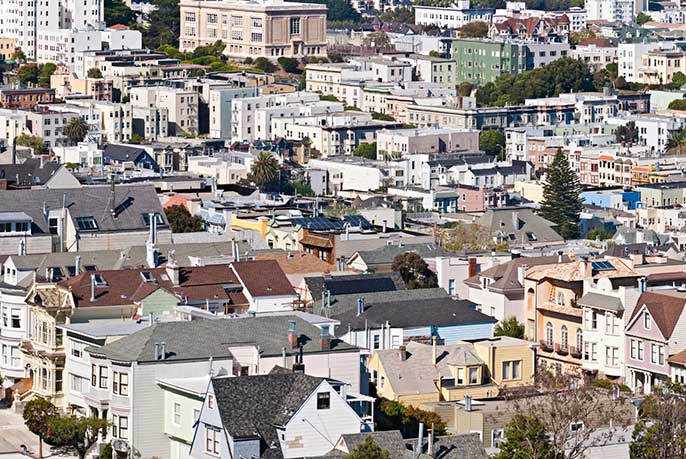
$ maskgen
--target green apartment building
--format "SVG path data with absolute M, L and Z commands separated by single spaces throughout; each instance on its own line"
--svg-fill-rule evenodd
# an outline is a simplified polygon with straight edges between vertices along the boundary
M 502 74 L 514 74 L 533 69 L 533 56 L 525 44 L 490 40 L 468 39 L 453 39 L 449 44 L 450 56 L 456 63 L 457 74 L 456 82 L 468 82 L 480 85 L 493 81 Z

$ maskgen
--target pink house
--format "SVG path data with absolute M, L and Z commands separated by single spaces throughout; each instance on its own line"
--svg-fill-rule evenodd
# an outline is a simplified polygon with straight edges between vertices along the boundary
M 627 352 L 626 364 L 628 385 L 636 392 L 651 393 L 653 387 L 670 379 L 669 357 L 680 352 L 686 348 L 686 292 L 671 289 L 657 292 L 646 292 L 641 295 L 634 311 L 627 324 L 625 332 L 626 338 L 625 348 Z

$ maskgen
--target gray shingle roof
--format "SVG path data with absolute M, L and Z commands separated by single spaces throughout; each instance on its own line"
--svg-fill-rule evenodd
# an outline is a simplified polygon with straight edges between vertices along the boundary
M 412 252 L 416 253 L 423 258 L 431 257 L 448 256 L 454 255 L 454 253 L 447 250 L 434 244 L 427 243 L 425 244 L 410 244 L 386 245 L 376 250 L 366 251 L 360 251 L 356 253 L 364 260 L 366 265 L 370 267 L 376 265 L 391 264 L 396 256 L 408 252 Z
M 448 297 L 419 300 L 386 301 L 370 302 L 365 297 L 365 309 L 358 317 L 356 308 L 332 317 L 340 321 L 337 333 L 342 334 L 346 333 L 349 327 L 353 330 L 363 330 L 367 327 L 375 328 L 380 327 L 388 321 L 392 327 L 403 328 L 433 326 L 451 326 L 487 323 L 495 323 L 495 319 L 480 312 L 475 309 L 475 304 L 466 300 L 454 300 Z
M 33 186 L 45 184 L 61 166 L 57 161 L 46 161 L 41 164 L 40 159 L 31 158 L 22 163 L 16 164 L 0 164 L 0 178 L 4 178 L 11 184 L 18 186 Z
M 75 226 L 77 217 L 93 217 L 97 224 L 98 232 L 118 232 L 147 229 L 143 219 L 143 214 L 154 213 L 160 214 L 163 221 L 163 225 L 158 225 L 159 229 L 168 227 L 168 223 L 160 202 L 153 185 L 116 185 L 113 199 L 111 186 L 86 186 L 74 189 L 38 189 L 6 190 L 0 191 L 0 200 L 3 204 L 1 212 L 25 212 L 33 218 L 33 232 L 50 233 L 46 211 L 53 209 L 61 209 L 64 203 Z M 115 211 L 115 216 L 110 212 L 113 207 Z
M 374 273 L 354 275 L 336 276 L 313 276 L 305 277 L 304 280 L 314 301 L 321 299 L 322 292 L 326 290 L 328 285 L 340 283 L 355 283 L 354 289 L 361 292 L 365 292 L 365 286 L 369 283 L 373 284 L 375 280 L 380 280 L 389 279 L 386 284 L 389 288 L 392 283 L 393 290 L 405 290 L 406 287 L 401 277 L 398 273 Z M 392 291 L 385 289 L 383 291 Z
M 586 306 L 600 309 L 617 313 L 623 312 L 624 308 L 620 299 L 615 297 L 591 292 L 584 295 L 579 299 L 578 304 L 581 306 Z
M 173 361 L 229 357 L 229 347 L 233 345 L 259 345 L 262 356 L 281 356 L 283 346 L 289 349 L 288 338 L 289 320 L 295 320 L 304 354 L 322 352 L 319 345 L 320 329 L 295 316 L 261 316 L 248 318 L 205 320 L 159 323 L 100 348 L 88 348 L 89 352 L 117 361 L 127 361 L 149 362 L 154 361 L 155 343 L 166 343 L 166 361 Z M 343 352 L 357 351 L 356 347 L 347 344 L 334 338 L 331 342 L 331 350 L 325 352 Z
M 541 243 L 562 242 L 563 238 L 553 229 L 552 223 L 537 215 L 529 208 L 513 208 L 508 209 L 489 209 L 475 222 L 479 225 L 490 229 L 497 235 L 506 237 L 513 234 L 514 239 L 511 239 L 513 243 Z
M 262 438 L 262 450 L 278 442 L 275 426 L 284 426 L 322 382 L 324 379 L 298 373 L 275 372 L 270 374 L 253 376 L 217 378 L 211 381 L 223 426 L 233 438 Z

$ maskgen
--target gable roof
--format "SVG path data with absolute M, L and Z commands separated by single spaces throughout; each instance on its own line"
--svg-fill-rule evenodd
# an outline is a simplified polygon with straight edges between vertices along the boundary
M 640 296 L 631 318 L 628 323 L 630 328 L 634 321 L 638 318 L 644 306 L 650 314 L 654 323 L 655 323 L 666 340 L 670 338 L 678 321 L 682 314 L 686 303 L 686 297 L 669 294 L 653 292 L 644 292 Z
M 235 262 L 230 265 L 242 284 L 243 284 L 253 297 L 260 296 L 280 296 L 295 295 L 294 289 L 283 272 L 276 260 L 253 260 L 242 262 Z
M 24 212 L 32 218 L 33 222 L 32 230 L 34 234 L 39 233 L 49 234 L 48 211 L 63 208 L 63 203 L 77 229 L 76 219 L 80 217 L 92 217 L 97 225 L 97 232 L 123 232 L 147 229 L 143 216 L 153 212 L 160 215 L 162 223 L 157 225 L 160 230 L 169 226 L 153 184 L 144 185 L 116 185 L 113 194 L 111 186 L 85 186 L 74 189 L 40 189 L 0 190 L 0 200 L 3 204 L 1 212 Z
M 366 304 L 371 304 L 398 301 L 407 301 L 412 300 L 418 303 L 440 298 L 450 298 L 445 289 L 441 288 L 431 288 L 427 289 L 406 289 L 391 291 L 368 292 L 343 295 L 332 296 L 330 308 L 321 309 L 321 295 L 318 297 L 313 297 L 314 303 L 310 306 L 311 312 L 329 317 L 336 317 L 348 311 L 356 311 L 358 298 L 364 298 Z
M 141 158 L 149 155 L 145 149 L 140 147 L 131 146 L 115 144 L 107 144 L 103 146 L 103 157 L 107 160 L 121 163 L 122 162 L 138 162 Z
M 409 252 L 413 252 L 424 258 L 456 255 L 455 253 L 447 250 L 433 243 L 409 244 L 400 243 L 396 244 L 386 245 L 375 250 L 363 251 L 359 251 L 352 257 L 359 256 L 369 268 L 376 265 L 392 264 L 396 256 Z
M 523 285 L 519 281 L 518 267 L 528 267 L 542 265 L 554 264 L 558 262 L 559 256 L 542 256 L 540 257 L 519 257 L 492 267 L 465 280 L 464 283 L 472 287 L 481 288 L 481 278 L 487 278 L 495 280 L 485 288 L 492 291 L 500 291 L 504 292 L 511 291 L 517 291 L 523 289 Z M 569 257 L 563 256 L 563 261 L 569 261 Z
M 375 292 L 405 290 L 406 287 L 400 275 L 394 272 L 388 273 L 373 273 L 352 275 L 330 276 L 309 276 L 304 278 L 305 283 L 314 301 L 320 299 L 324 291 L 329 290 L 332 297 L 339 295 L 356 294 Z
M 476 310 L 476 305 L 468 300 L 455 300 L 449 297 L 444 297 L 421 303 L 416 300 L 385 301 L 372 302 L 365 300 L 365 309 L 358 317 L 356 308 L 331 317 L 340 321 L 341 325 L 337 329 L 338 334 L 346 334 L 349 328 L 353 330 L 363 330 L 368 327 L 374 328 L 383 326 L 387 322 L 393 327 L 404 328 L 434 326 L 442 327 L 475 324 L 485 324 L 497 322 L 497 320 Z
M 505 208 L 503 209 L 489 209 L 475 222 L 479 225 L 489 229 L 494 232 L 497 236 L 508 238 L 515 243 L 529 243 L 531 242 L 542 243 L 563 242 L 563 238 L 553 229 L 555 225 L 551 222 L 537 215 L 530 208 Z M 531 239 L 532 234 L 536 239 Z
M 274 426 L 285 426 L 310 396 L 325 379 L 300 373 L 274 372 L 266 375 L 214 378 L 211 382 L 223 426 L 233 438 L 261 438 L 263 442 L 261 450 L 280 443 Z
M 0 164 L 0 179 L 6 179 L 8 183 L 16 187 L 25 186 L 35 186 L 44 184 L 63 166 L 56 161 L 42 161 L 36 158 L 31 158 L 20 164 Z
M 145 329 L 99 348 L 91 347 L 87 348 L 88 352 L 116 361 L 155 362 L 155 343 L 165 342 L 167 355 L 163 362 L 190 360 L 204 360 L 211 356 L 216 359 L 231 357 L 230 346 L 259 346 L 262 357 L 282 355 L 282 348 L 290 349 L 288 341 L 289 320 L 295 320 L 299 338 L 304 353 L 335 352 L 358 352 L 357 348 L 336 339 L 331 339 L 331 349 L 322 351 L 319 343 L 320 329 L 296 316 L 280 315 L 276 316 L 261 316 L 245 318 L 186 321 L 157 323 Z

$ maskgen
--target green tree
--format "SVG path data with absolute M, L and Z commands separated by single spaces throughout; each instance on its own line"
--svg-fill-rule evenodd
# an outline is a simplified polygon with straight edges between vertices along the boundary
M 626 125 L 618 126 L 615 132 L 616 138 L 616 143 L 635 143 L 638 141 L 638 137 L 639 133 L 634 121 L 629 121 Z
M 392 47 L 390 39 L 388 35 L 384 32 L 371 32 L 363 38 L 362 43 L 365 47 L 386 48 L 390 48 Z
M 272 73 L 276 71 L 277 67 L 268 59 L 264 57 L 258 57 L 254 62 L 255 68 L 259 69 L 267 73 Z
M 92 67 L 94 68 L 89 69 L 87 73 L 87 77 L 89 78 L 98 79 L 103 78 L 102 72 L 96 67 Z
M 40 65 L 33 63 L 29 63 L 20 66 L 17 70 L 16 74 L 21 84 L 26 86 L 33 85 L 37 85 L 40 73 Z
M 504 159 L 505 155 L 505 141 L 506 143 L 505 135 L 500 131 L 496 129 L 490 129 L 492 130 L 481 131 L 479 138 L 479 148 L 487 154 L 496 156 L 500 159 Z
M 354 156 L 368 158 L 366 159 L 375 160 L 377 157 L 377 142 L 371 143 L 362 143 L 358 145 L 355 149 L 353 153 Z
M 668 85 L 668 88 L 675 89 L 681 89 L 686 83 L 686 75 L 681 72 L 677 72 L 673 74 L 671 84 Z
M 22 134 L 16 138 L 16 145 L 21 146 L 28 147 L 32 149 L 34 154 L 37 155 L 45 153 L 47 149 L 43 140 L 41 137 L 28 134 Z
M 464 97 L 471 96 L 473 90 L 477 88 L 478 87 L 474 84 L 469 82 L 461 82 L 457 88 L 460 95 Z
M 58 415 L 58 410 L 54 404 L 42 397 L 39 397 L 27 402 L 24 408 L 23 417 L 26 427 L 33 433 L 39 437 L 39 447 L 38 458 L 43 459 L 43 442 L 48 436 L 50 432 L 49 420 Z
M 511 316 L 496 325 L 494 329 L 494 336 L 504 336 L 516 338 L 523 339 L 525 335 L 525 328 L 523 324 L 520 324 L 515 316 Z
M 133 133 L 127 143 L 132 144 L 141 144 L 145 142 L 145 138 L 140 135 L 136 133 Z
M 26 57 L 25 53 L 20 49 L 22 48 L 16 48 L 12 56 L 13 60 L 18 63 L 22 63 L 26 61 Z
M 359 444 L 349 453 L 345 457 L 345 459 L 391 459 L 390 452 L 379 447 L 373 439 L 371 435 L 367 435 L 363 442 Z
M 38 79 L 38 85 L 42 87 L 50 87 L 50 81 L 51 77 L 55 72 L 57 70 L 57 66 L 53 63 L 46 63 L 42 65 L 41 64 Z
M 152 49 L 156 49 L 163 45 L 168 44 L 178 47 L 178 39 L 180 32 L 180 17 L 179 2 L 176 0 L 153 0 L 151 3 L 157 8 L 147 17 L 149 25 L 143 33 L 144 42 L 144 46 Z
M 173 233 L 186 233 L 202 231 L 204 226 L 202 219 L 198 216 L 191 215 L 186 207 L 182 205 L 174 205 L 165 208 L 165 214 L 170 225 Z
M 361 16 L 359 12 L 353 8 L 350 0 L 325 0 L 327 1 L 315 2 L 318 3 L 325 3 L 327 6 L 327 21 L 348 21 L 357 22 L 361 20 Z
M 639 418 L 635 424 L 630 449 L 630 459 L 663 459 L 682 458 L 686 457 L 686 387 L 677 383 L 666 382 L 654 389 L 652 394 L 645 398 L 640 407 Z
M 505 441 L 501 443 L 499 447 L 500 451 L 493 459 L 556 459 L 556 455 L 548 438 L 547 433 L 542 423 L 535 414 L 528 415 L 516 414 L 507 425 L 505 429 Z
M 71 118 L 65 126 L 64 129 L 64 133 L 69 139 L 73 144 L 83 141 L 89 131 L 88 125 L 81 117 L 77 116 Z
M 391 122 L 395 121 L 395 118 L 390 115 L 382 113 L 372 111 L 371 113 L 372 119 L 376 120 L 385 121 L 391 121 Z
M 58 416 L 49 418 L 48 423 L 50 433 L 46 441 L 53 446 L 64 448 L 73 451 L 80 459 L 84 459 L 89 449 L 97 442 L 99 434 L 106 435 L 108 423 L 105 419 L 87 417 L 65 416 L 67 417 Z
M 586 235 L 586 240 L 598 240 L 603 241 L 612 238 L 613 233 L 603 228 L 595 228 L 588 231 Z
M 120 24 L 124 25 L 128 25 L 136 20 L 136 13 L 132 10 L 121 0 L 104 0 L 104 18 L 107 26 L 111 26 Z
M 418 428 L 420 422 L 429 427 L 433 424 L 435 435 L 446 435 L 446 424 L 438 414 L 434 412 L 427 411 L 417 408 L 406 406 L 399 402 L 385 399 L 382 399 L 380 405 L 380 415 L 377 419 L 379 426 L 379 430 L 401 430 L 405 437 L 416 437 L 418 433 Z
M 639 12 L 635 19 L 635 21 L 639 26 L 651 21 L 652 21 L 652 17 L 642 12 Z
M 686 99 L 676 99 L 672 101 L 671 101 L 668 107 L 669 109 L 682 111 L 686 111 Z
M 381 14 L 380 19 L 384 22 L 396 22 L 406 24 L 415 24 L 415 16 L 413 8 L 400 7 L 400 8 L 386 10 Z
M 582 42 L 586 40 L 596 38 L 596 34 L 592 31 L 588 29 L 584 29 L 577 32 L 570 32 L 570 44 L 577 45 Z
M 393 261 L 391 268 L 393 272 L 398 272 L 407 286 L 411 289 L 430 288 L 436 288 L 438 285 L 437 277 L 435 273 L 429 269 L 428 265 L 416 252 L 406 252 L 396 256 Z
M 681 155 L 686 147 L 686 128 L 682 127 L 672 133 L 667 143 L 667 151 Z
M 258 187 L 263 190 L 271 188 L 279 180 L 279 166 L 275 157 L 270 152 L 260 152 L 257 158 L 253 163 L 251 171 L 252 178 Z
M 282 68 L 285 72 L 293 74 L 296 73 L 300 73 L 299 64 L 298 60 L 294 58 L 284 57 L 278 57 L 278 63 Z
M 579 237 L 579 225 L 582 202 L 580 195 L 581 190 L 577 174 L 571 168 L 567 158 L 559 148 L 546 174 L 546 181 L 543 188 L 543 200 L 540 207 L 539 215 L 557 225 L 557 232 L 565 239 L 573 239 Z
M 459 31 L 462 38 L 484 38 L 488 36 L 489 28 L 489 24 L 485 22 L 481 21 L 473 21 L 475 22 L 470 22 L 464 25 Z

